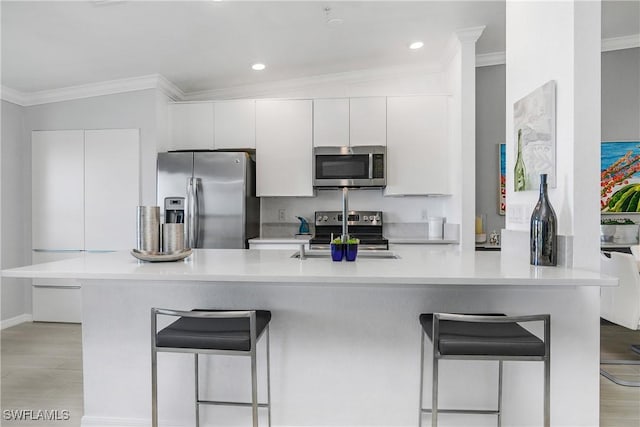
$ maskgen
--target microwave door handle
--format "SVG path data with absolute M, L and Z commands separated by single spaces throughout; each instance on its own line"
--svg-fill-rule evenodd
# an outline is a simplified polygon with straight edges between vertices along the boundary
M 373 153 L 369 153 L 368 156 L 368 167 L 369 165 L 368 172 L 368 176 L 370 180 L 373 179 Z

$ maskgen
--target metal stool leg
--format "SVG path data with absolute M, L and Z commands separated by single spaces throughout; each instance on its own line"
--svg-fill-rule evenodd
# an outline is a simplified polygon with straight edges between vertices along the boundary
M 199 394 L 199 363 L 198 353 L 195 353 L 194 356 L 195 377 L 194 381 L 195 385 L 195 427 L 199 427 L 199 411 L 200 407 Z
M 499 359 L 499 364 L 498 387 L 498 404 L 497 423 L 498 427 L 502 427 L 502 417 L 501 419 L 502 411 L 502 391 L 503 369 L 503 361 Z
M 425 334 L 423 330 L 421 330 L 421 341 L 420 364 L 420 380 L 419 403 L 419 419 L 418 426 L 420 427 L 422 426 L 423 404 L 423 394 L 424 378 L 423 380 L 424 374 L 424 341 Z
M 438 417 L 438 362 L 436 345 L 434 344 L 433 358 L 432 379 L 432 416 L 432 427 L 437 427 Z
M 270 381 L 270 351 L 269 326 L 267 326 L 266 331 L 266 354 L 267 368 L 266 366 L 267 372 L 267 402 L 268 426 L 271 427 L 271 404 Z
M 544 422 L 544 427 L 550 427 L 550 357 L 548 357 L 544 362 Z
M 151 392 L 152 396 L 152 427 L 158 427 L 157 395 L 157 362 L 156 339 L 156 318 L 155 313 L 152 308 L 151 313 L 151 328 L 152 332 L 151 341 L 151 364 L 152 388 Z

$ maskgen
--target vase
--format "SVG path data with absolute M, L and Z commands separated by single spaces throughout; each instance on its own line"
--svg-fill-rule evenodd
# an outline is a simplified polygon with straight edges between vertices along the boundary
M 331 257 L 333 261 L 342 261 L 344 254 L 344 247 L 345 245 L 341 243 L 331 243 L 330 245 L 331 253 Z
M 540 174 L 540 193 L 538 201 L 532 213 L 530 225 L 530 264 L 538 266 L 557 266 L 557 218 L 553 208 L 550 203 L 547 192 L 547 174 Z
M 346 244 L 346 248 L 345 253 L 346 261 L 355 261 L 355 260 L 357 256 L 358 246 L 357 242 L 356 244 L 348 244 L 350 243 Z

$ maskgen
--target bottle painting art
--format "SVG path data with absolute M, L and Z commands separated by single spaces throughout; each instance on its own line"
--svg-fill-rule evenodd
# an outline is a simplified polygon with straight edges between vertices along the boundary
M 517 156 L 514 171 L 514 191 L 526 191 L 526 171 L 524 162 L 522 154 L 522 129 L 518 129 L 517 146 Z

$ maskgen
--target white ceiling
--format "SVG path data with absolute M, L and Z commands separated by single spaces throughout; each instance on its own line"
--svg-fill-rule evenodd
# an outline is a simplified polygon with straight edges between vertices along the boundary
M 439 60 L 447 42 L 455 30 L 484 25 L 486 29 L 477 44 L 477 54 L 500 52 L 505 50 L 505 1 L 337 1 L 332 2 L 298 1 L 275 2 L 221 1 L 5 1 L 1 2 L 1 35 L 2 85 L 26 93 L 154 74 L 161 74 L 187 93 L 295 78 L 375 68 L 410 65 L 430 65 Z M 603 8 L 602 38 L 616 37 L 640 33 L 640 1 L 606 2 Z M 425 47 L 417 52 L 407 49 L 408 42 L 419 39 L 425 41 Z M 340 26 L 327 25 L 326 7 L 331 9 L 330 16 L 345 21 Z M 264 62 L 268 68 L 260 73 L 250 69 L 253 62 Z

